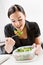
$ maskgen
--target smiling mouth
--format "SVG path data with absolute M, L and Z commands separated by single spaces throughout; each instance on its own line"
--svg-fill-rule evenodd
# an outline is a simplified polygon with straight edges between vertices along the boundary
M 21 27 L 16 27 L 19 28 Z
M 21 28 L 22 25 L 18 27 L 16 28 Z

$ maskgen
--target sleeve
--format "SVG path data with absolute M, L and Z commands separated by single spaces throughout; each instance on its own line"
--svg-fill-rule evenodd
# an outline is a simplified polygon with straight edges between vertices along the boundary
M 37 23 L 35 21 L 34 24 L 34 37 L 36 37 L 40 36 L 41 32 L 40 33 L 40 29 Z
M 4 29 L 5 38 L 6 37 L 11 37 L 12 35 L 12 33 L 9 25 L 6 25 Z

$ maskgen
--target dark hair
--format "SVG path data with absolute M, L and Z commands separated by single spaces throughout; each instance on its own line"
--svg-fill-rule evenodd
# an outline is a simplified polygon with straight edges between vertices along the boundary
M 19 5 L 15 5 L 17 4 L 14 5 L 8 9 L 8 16 L 10 19 L 10 15 L 15 12 L 18 11 L 22 12 L 25 16 L 25 12 L 23 8 L 24 7 L 22 7 Z

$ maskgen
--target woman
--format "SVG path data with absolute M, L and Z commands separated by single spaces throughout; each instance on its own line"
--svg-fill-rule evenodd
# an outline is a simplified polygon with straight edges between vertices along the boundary
M 11 6 L 8 11 L 8 16 L 11 21 L 11 24 L 8 24 L 6 25 L 4 30 L 6 39 L 5 44 L 5 48 L 4 46 L 6 53 L 12 53 L 14 49 L 15 49 L 21 46 L 33 45 L 33 47 L 36 47 L 35 54 L 40 54 L 41 50 L 41 46 L 40 35 L 40 30 L 38 24 L 35 22 L 30 22 L 26 20 L 26 15 L 24 10 L 20 5 L 16 5 L 16 4 L 12 6 Z M 13 31 L 15 31 L 15 30 L 23 32 L 21 35 L 18 35 L 18 33 Z M 17 36 L 14 36 L 15 35 Z

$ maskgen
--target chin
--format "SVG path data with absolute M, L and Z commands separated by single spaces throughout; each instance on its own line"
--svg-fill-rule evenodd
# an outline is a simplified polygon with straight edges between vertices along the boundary
M 22 31 L 23 29 L 23 27 L 19 28 L 17 28 L 18 31 Z

